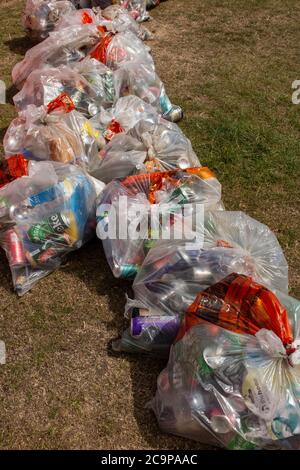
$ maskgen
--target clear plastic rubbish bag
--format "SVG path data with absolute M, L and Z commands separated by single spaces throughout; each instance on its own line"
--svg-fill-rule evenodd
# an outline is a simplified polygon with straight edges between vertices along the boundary
M 233 272 L 251 276 L 257 282 L 269 287 L 273 290 L 277 289 L 285 293 L 288 293 L 288 265 L 281 248 L 275 236 L 267 226 L 241 212 L 219 211 L 204 212 L 204 224 L 195 228 L 200 241 L 191 245 L 184 240 L 159 240 L 148 254 L 134 281 L 133 287 L 134 299 L 128 299 L 126 307 L 126 316 L 138 316 L 140 307 L 149 315 L 149 331 L 145 328 L 142 336 L 133 337 L 128 330 L 121 340 L 115 343 L 115 349 L 130 351 L 134 351 L 139 348 L 147 352 L 168 352 L 171 343 L 170 336 L 161 331 L 159 325 L 164 322 L 173 325 L 172 333 L 174 339 L 180 318 L 194 299 L 198 292 L 207 288 Z M 151 330 L 151 316 L 153 316 L 153 324 Z
M 26 158 L 36 160 L 49 160 L 58 161 L 64 163 L 77 163 L 88 171 L 93 169 L 98 166 L 99 157 L 98 156 L 99 150 L 105 145 L 105 141 L 103 137 L 82 114 L 75 110 L 75 106 L 69 95 L 63 93 L 45 106 L 37 107 L 33 105 L 29 105 L 24 111 L 20 112 L 17 118 L 13 120 L 6 133 L 4 139 L 4 147 L 6 155 L 23 154 Z
M 199 294 L 185 315 L 176 341 L 171 350 L 168 365 L 158 378 L 156 396 L 151 403 L 162 431 L 196 440 L 202 443 L 234 449 L 275 448 L 300 449 L 300 443 L 300 302 L 279 292 L 275 294 L 245 275 L 232 274 Z
M 168 171 L 177 168 L 185 169 L 186 168 L 199 166 L 199 160 L 192 148 L 190 141 L 176 124 L 161 120 L 156 123 L 144 120 L 139 120 L 133 128 L 129 130 L 128 135 L 134 138 L 142 143 L 147 151 L 147 160 L 144 165 L 147 172 L 156 171 Z
M 79 73 L 83 77 L 85 78 L 89 85 L 94 91 L 97 97 L 97 101 L 100 102 L 103 108 L 109 108 L 115 103 L 116 99 L 115 82 L 114 73 L 106 66 L 100 62 L 95 59 L 89 58 L 91 57 L 87 57 L 81 61 L 77 63 L 73 64 L 73 70 Z
M 29 166 L 29 162 L 25 159 L 23 155 L 14 155 L 0 161 L 0 232 L 10 221 L 9 213 L 10 211 L 10 207 L 17 202 L 22 200 L 26 197 L 28 190 L 31 191 L 39 188 L 39 185 L 36 189 L 36 180 L 32 177 L 28 185 Z M 48 175 L 51 181 L 51 173 L 47 174 L 45 179 L 48 181 Z M 16 183 L 16 180 L 22 177 L 22 183 Z M 38 186 L 40 182 L 40 179 L 38 179 Z M 45 170 L 47 171 L 47 166 Z
M 62 65 L 56 68 L 49 67 L 33 71 L 26 80 L 21 91 L 14 97 L 14 103 L 18 111 L 24 110 L 29 105 L 41 106 L 46 105 L 62 93 L 67 93 L 71 98 L 77 110 L 89 118 L 97 114 L 100 110 L 100 106 L 108 107 L 113 104 L 110 93 L 106 93 L 105 80 L 100 76 L 92 84 L 82 75 L 78 71 L 67 66 Z M 90 60 L 86 63 L 89 64 Z
M 49 162 L 31 162 L 33 174 L 19 178 L 8 185 L 14 185 L 14 189 L 19 192 L 17 200 L 15 193 L 11 191 L 10 205 L 10 225 L 7 229 L 0 232 L 0 242 L 6 253 L 10 265 L 14 287 L 18 294 L 22 295 L 32 288 L 37 281 L 59 267 L 66 255 L 70 252 L 79 248 L 90 238 L 94 235 L 96 223 L 95 214 L 95 200 L 103 186 L 84 173 L 79 167 Z M 33 194 L 32 183 L 37 190 L 41 186 L 38 193 Z M 47 178 L 49 184 L 52 177 L 51 186 L 45 184 Z M 24 195 L 25 199 L 20 200 L 20 195 Z M 50 169 L 49 175 L 44 171 Z
M 138 23 L 129 13 L 125 8 L 120 5 L 115 4 L 107 7 L 101 13 L 104 18 L 111 21 L 111 25 L 107 24 L 107 29 L 108 29 L 114 32 L 119 32 L 130 31 L 136 35 L 139 39 L 144 40 L 149 40 L 153 38 L 152 33 L 146 28 Z
M 122 6 L 127 9 L 135 20 L 139 22 L 147 21 L 150 17 L 146 9 L 147 4 L 146 3 L 147 0 L 122 0 Z
M 75 12 L 75 7 L 71 1 L 67 0 L 27 0 L 26 6 L 22 18 L 22 24 L 26 32 L 32 39 L 40 41 L 48 37 L 49 33 L 54 30 L 56 24 L 64 15 Z
M 117 134 L 122 132 L 127 134 L 139 121 L 143 120 L 152 123 L 157 123 L 161 121 L 161 118 L 153 107 L 136 96 L 129 95 L 118 99 L 115 105 L 110 109 L 101 108 L 100 113 L 93 117 L 90 121 L 94 127 L 104 133 L 107 140 L 109 141 Z
M 183 118 L 183 110 L 178 106 L 172 104 L 167 94 L 163 83 L 158 76 L 151 64 L 129 61 L 131 62 L 125 62 L 114 72 L 116 90 L 117 96 L 135 95 L 151 105 L 166 119 L 175 123 Z
M 139 173 L 139 169 L 144 168 L 144 163 L 147 157 L 147 154 L 142 144 L 132 137 L 123 133 L 115 135 L 105 146 L 100 152 L 98 166 L 91 174 L 96 178 L 106 183 L 108 183 L 116 178 L 124 178 L 129 175 Z
M 162 120 L 156 124 L 141 120 L 127 134 L 123 133 L 115 135 L 100 152 L 99 156 L 100 160 L 99 166 L 92 175 L 104 182 L 108 183 L 115 178 L 123 178 L 132 174 L 162 171 L 167 171 L 179 168 L 183 169 L 191 167 L 199 167 L 199 161 L 192 149 L 191 143 L 176 124 L 171 124 Z
M 56 24 L 55 31 L 63 29 L 70 26 L 85 24 L 93 24 L 102 27 L 104 31 L 110 31 L 114 33 L 130 31 L 142 40 L 147 40 L 152 38 L 152 34 L 144 27 L 135 21 L 126 9 L 125 9 L 119 5 L 112 5 L 99 12 L 94 12 L 94 10 L 88 8 L 79 10 L 62 16 Z
M 14 155 L 3 161 L 1 166 L 0 173 L 2 177 L 0 181 L 0 231 L 9 226 L 12 222 L 10 214 L 14 205 L 19 203 L 28 197 L 56 183 L 57 177 L 52 163 L 48 162 L 35 162 L 26 160 L 22 155 Z
M 12 72 L 13 81 L 17 88 L 21 89 L 25 81 L 32 71 L 43 68 L 45 66 L 51 66 L 56 67 L 63 64 L 66 65 L 82 60 L 99 40 L 103 33 L 94 25 L 85 24 L 80 26 L 72 26 L 59 31 L 50 33 L 49 37 L 39 44 L 38 44 L 27 51 L 23 60 L 15 65 Z
M 99 24 L 102 18 L 101 13 L 95 13 L 92 9 L 88 8 L 84 8 L 79 10 L 74 11 L 69 14 L 63 15 L 57 22 L 55 26 L 55 31 L 59 31 L 72 26 L 78 26 L 86 24 Z
M 146 5 L 147 9 L 151 9 L 159 5 L 161 0 L 146 0 Z
M 147 253 L 160 237 L 178 236 L 178 230 L 184 230 L 184 224 L 192 221 L 194 206 L 198 204 L 207 209 L 223 208 L 221 201 L 221 186 L 213 173 L 207 167 L 172 170 L 174 171 L 129 176 L 123 180 L 114 180 L 106 186 L 97 205 L 97 235 L 102 240 L 106 257 L 115 277 L 134 278 L 140 268 Z
M 130 61 L 135 61 L 135 62 L 148 64 L 154 68 L 154 64 L 153 59 L 144 43 L 135 34 L 130 31 L 126 31 L 118 33 L 114 33 L 109 31 L 110 32 L 103 33 L 96 46 L 89 53 L 90 57 L 94 58 L 108 66 L 110 69 L 115 70 L 120 67 L 122 63 Z

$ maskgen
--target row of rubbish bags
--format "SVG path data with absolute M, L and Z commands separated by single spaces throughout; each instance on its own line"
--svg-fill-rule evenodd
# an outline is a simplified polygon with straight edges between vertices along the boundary
M 69 253 L 78 249 L 96 233 L 102 239 L 105 255 L 115 277 L 133 280 L 133 298 L 127 298 L 125 309 L 128 327 L 121 338 L 112 344 L 116 351 L 169 357 L 167 365 L 158 378 L 156 394 L 150 405 L 162 430 L 211 445 L 235 449 L 274 448 L 299 449 L 300 419 L 300 303 L 288 295 L 288 266 L 282 250 L 275 236 L 269 228 L 242 212 L 226 210 L 222 202 L 221 185 L 212 171 L 200 163 L 188 139 L 176 124 L 183 116 L 181 108 L 171 103 L 164 86 L 156 72 L 150 48 L 144 41 L 153 37 L 142 22 L 150 17 L 147 8 L 160 2 L 154 0 L 90 1 L 28 0 L 23 19 L 25 30 L 37 43 L 13 69 L 13 82 L 19 90 L 14 99 L 18 115 L 11 123 L 4 138 L 5 157 L 0 168 L 0 238 L 10 266 L 14 288 L 19 295 L 25 294 L 40 279 L 59 267 Z M 115 217 L 128 223 L 137 203 L 140 207 L 139 238 L 113 236 L 107 230 Z M 173 228 L 183 224 L 186 230 L 181 237 L 163 237 L 164 217 L 157 217 L 149 223 L 153 213 L 166 215 Z M 125 217 L 123 200 L 128 204 Z

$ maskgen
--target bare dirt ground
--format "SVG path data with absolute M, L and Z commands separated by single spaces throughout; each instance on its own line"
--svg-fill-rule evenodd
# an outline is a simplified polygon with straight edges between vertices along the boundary
M 226 207 L 246 211 L 271 227 L 279 237 L 290 265 L 291 288 L 295 295 L 300 294 L 299 245 L 299 110 L 291 102 L 291 84 L 299 70 L 299 29 L 300 9 L 298 1 L 262 1 L 168 0 L 152 12 L 153 19 L 148 26 L 157 35 L 151 45 L 159 74 L 164 81 L 172 100 L 185 108 L 186 114 L 182 127 L 191 140 L 202 164 L 207 164 L 215 170 L 223 185 Z M 144 407 L 155 392 L 157 376 L 165 362 L 149 358 L 112 354 L 110 346 L 112 339 L 118 337 L 125 325 L 123 318 L 124 297 L 131 285 L 114 280 L 104 257 L 100 241 L 94 240 L 69 258 L 68 264 L 42 281 L 29 293 L 19 300 L 13 292 L 9 269 L 4 256 L 0 256 L 0 337 L 7 345 L 7 365 L 0 368 L 0 448 L 29 449 L 198 449 L 200 444 L 160 433 L 154 415 Z M 5 1 L 1 3 L 0 28 L 0 78 L 10 85 L 10 73 L 13 63 L 18 61 L 30 46 L 21 29 L 19 22 L 24 1 Z M 0 107 L 1 137 L 14 114 L 11 98 L 16 91 L 10 87 L 8 94 L 9 104 Z

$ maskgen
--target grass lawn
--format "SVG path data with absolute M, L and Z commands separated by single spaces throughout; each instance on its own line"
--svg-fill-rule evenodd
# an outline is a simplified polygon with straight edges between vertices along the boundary
M 300 119 L 300 106 L 292 105 L 292 82 L 300 77 L 299 39 L 300 5 L 297 0 L 169 0 L 151 12 L 153 19 L 147 26 L 156 34 L 151 44 L 158 71 L 173 101 L 185 108 L 185 119 L 180 125 L 192 142 L 202 164 L 210 166 L 216 173 L 223 186 L 223 198 L 227 209 L 241 210 L 269 225 L 279 238 L 290 266 L 290 287 L 293 295 L 300 297 L 299 203 L 300 195 Z M 35 448 L 187 449 L 199 448 L 199 444 L 160 433 L 153 414 L 144 408 L 155 392 L 156 378 L 165 363 L 153 359 L 113 355 L 110 350 L 110 343 L 124 328 L 123 314 L 124 296 L 131 286 L 113 278 L 103 255 L 100 241 L 95 240 L 70 257 L 67 266 L 43 280 L 29 293 L 19 300 L 13 292 L 9 269 L 4 256 L 0 256 L 0 338 L 7 342 L 7 365 L 1 367 L 0 390 L 0 448 Z M 0 22 L 0 78 L 8 84 L 8 104 L 0 106 L 1 137 L 14 115 L 11 99 L 16 91 L 11 86 L 10 73 L 13 64 L 19 60 L 30 46 L 19 25 L 24 2 L 19 0 L 2 0 Z

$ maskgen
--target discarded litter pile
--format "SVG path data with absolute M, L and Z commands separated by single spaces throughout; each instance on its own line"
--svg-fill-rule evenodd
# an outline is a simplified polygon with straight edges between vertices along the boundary
M 22 21 L 24 27 L 30 37 L 39 40 L 45 39 L 53 30 L 69 23 L 69 18 L 73 18 L 72 24 L 78 24 L 77 22 L 88 24 L 106 19 L 111 20 L 115 20 L 114 26 L 130 29 L 137 31 L 141 30 L 136 22 L 142 22 L 151 18 L 146 10 L 158 6 L 161 0 L 27 0 L 27 2 Z M 76 14 L 76 8 L 81 10 Z M 132 19 L 137 21 L 133 23 Z M 91 10 L 93 7 L 95 11 Z
M 160 4 L 159 0 L 28 0 L 23 18 L 23 24 L 29 36 L 38 42 L 13 69 L 13 80 L 19 91 L 14 99 L 18 114 L 9 127 L 4 138 L 5 158 L 0 167 L 0 243 L 7 255 L 15 291 L 22 296 L 40 279 L 59 267 L 70 252 L 76 250 L 97 233 L 114 276 L 133 280 L 134 299 L 127 299 L 125 311 L 129 327 L 112 346 L 118 351 L 170 355 L 166 369 L 159 375 L 156 395 L 151 404 L 162 430 L 204 442 L 234 449 L 251 448 L 300 448 L 300 303 L 288 296 L 288 266 L 278 241 L 269 228 L 243 213 L 226 211 L 222 202 L 221 185 L 211 170 L 201 165 L 189 141 L 176 124 L 183 116 L 181 108 L 171 103 L 163 83 L 156 73 L 150 49 L 143 41 L 152 38 L 151 33 L 140 23 L 149 18 L 148 9 Z
M 154 215 L 159 212 L 172 215 L 172 225 L 184 222 L 185 217 L 190 221 L 190 213 L 198 202 L 206 209 L 222 209 L 220 184 L 213 174 L 208 168 L 200 168 L 177 169 L 169 172 L 152 173 L 130 176 L 122 180 L 115 179 L 107 185 L 99 198 L 97 212 L 97 232 L 103 241 L 103 246 L 108 261 L 115 276 L 129 279 L 135 277 L 151 247 L 159 237 L 160 232 L 165 229 L 164 222 Z M 122 218 L 123 213 L 133 214 L 133 224 L 136 219 L 135 211 L 130 209 L 141 205 L 141 215 L 139 219 L 139 237 L 130 239 L 112 238 L 113 233 L 109 234 L 109 238 L 103 239 L 108 227 L 112 228 L 115 221 L 111 218 Z M 182 206 L 187 204 L 189 211 L 182 217 L 181 212 Z M 151 227 L 149 231 L 149 219 L 153 214 Z M 179 216 L 179 221 L 175 219 Z
M 279 243 L 268 227 L 260 223 L 241 212 L 218 211 L 206 211 L 203 223 L 195 228 L 203 235 L 202 247 L 189 247 L 184 240 L 159 240 L 148 254 L 133 284 L 135 298 L 127 301 L 126 309 L 127 315 L 131 317 L 131 330 L 126 331 L 121 341 L 115 343 L 115 348 L 127 351 L 167 352 L 178 331 L 181 318 L 198 293 L 234 272 L 249 275 L 256 281 L 273 289 L 279 289 L 287 294 L 288 289 L 288 267 Z M 142 331 L 135 335 L 133 326 L 137 322 L 143 325 Z
M 66 254 L 73 250 L 80 248 L 86 241 L 94 235 L 95 227 L 95 203 L 97 195 L 103 188 L 100 182 L 95 182 L 77 166 L 46 162 L 30 162 L 28 166 L 27 174 L 17 179 L 12 183 L 0 189 L 1 198 L 9 200 L 11 195 L 14 199 L 14 204 L 9 206 L 9 215 L 3 211 L 4 222 L 9 226 L 2 236 L 1 242 L 6 252 L 11 269 L 14 286 L 18 294 L 23 294 L 29 290 L 33 284 L 59 266 Z M 10 189 L 14 189 L 12 194 L 8 194 Z M 35 192 L 39 185 L 39 193 Z M 27 191 L 32 188 L 31 194 Z
M 299 322 L 300 302 L 278 292 L 278 296 L 246 276 L 233 274 L 200 293 L 185 314 L 178 337 L 172 349 L 167 367 L 158 377 L 158 389 L 152 404 L 162 430 L 216 445 L 221 445 L 231 448 L 249 449 L 257 447 L 278 448 L 299 448 L 300 416 L 299 398 L 300 386 Z

